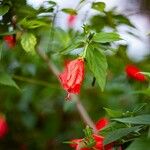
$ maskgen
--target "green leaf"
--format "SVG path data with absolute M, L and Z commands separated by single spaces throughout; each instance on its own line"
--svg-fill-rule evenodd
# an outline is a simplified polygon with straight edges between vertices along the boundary
M 87 127 L 83 130 L 85 135 L 84 142 L 85 140 L 86 146 L 87 148 L 91 148 L 96 144 L 94 139 L 93 136 L 93 132 L 92 128 L 88 127 L 90 126 L 85 126 Z
M 6 73 L 0 73 L 0 84 L 2 84 L 8 86 L 14 87 L 18 89 L 19 90 L 20 90 L 18 86 L 15 82 L 11 77 L 11 76 Z
M 131 27 L 135 28 L 135 27 L 127 17 L 123 15 L 118 14 L 113 16 L 115 20 L 115 21 L 118 25 L 123 24 L 127 25 Z
M 92 8 L 99 11 L 104 11 L 105 7 L 105 3 L 103 2 L 93 2 L 92 4 Z
M 90 45 L 87 49 L 86 57 L 87 63 L 87 64 L 89 68 L 92 72 L 97 80 L 99 85 L 100 86 L 102 91 L 103 91 L 105 86 L 106 81 L 107 69 L 107 65 L 108 67 L 106 57 L 102 51 L 95 49 L 91 46 Z
M 116 122 L 112 122 L 110 123 L 105 127 L 101 130 L 99 131 L 100 135 L 101 135 L 105 137 L 107 135 L 109 135 L 107 134 L 113 131 L 116 130 L 123 128 L 126 128 L 126 126 L 127 125 Z
M 29 52 L 34 53 L 35 51 L 35 46 L 37 42 L 36 37 L 35 38 L 34 34 L 30 33 L 24 33 L 21 38 L 21 44 L 23 48 L 26 52 Z
M 77 15 L 77 11 L 73 9 L 69 8 L 66 8 L 62 9 L 63 12 L 71 15 Z
M 150 77 L 150 72 L 139 72 L 141 73 L 149 77 Z
M 49 0 L 51 1 L 47 1 L 48 3 L 52 5 L 52 7 L 56 6 L 58 4 L 56 2 Z
M 116 33 L 113 32 L 109 33 L 104 32 L 100 32 L 100 33 L 95 34 L 93 38 L 93 41 L 103 43 L 112 42 L 116 41 L 121 40 L 120 35 Z
M 6 14 L 9 10 L 9 6 L 7 5 L 4 5 L 0 6 L 0 16 L 2 16 Z
M 80 47 L 81 43 L 72 43 L 72 44 L 59 52 L 59 53 L 64 55 L 69 53 L 71 51 L 75 50 L 75 49 Z
M 147 88 L 147 89 L 136 91 L 130 92 L 133 94 L 141 94 L 148 95 L 149 97 L 150 93 L 150 88 Z
M 140 130 L 141 126 L 137 126 L 135 127 L 127 128 L 123 128 L 116 130 L 113 131 L 107 134 L 107 136 L 106 136 L 104 141 L 104 145 L 106 145 L 113 142 L 118 140 L 127 135 L 130 133 L 135 132 L 139 130 Z
M 142 110 L 147 104 L 148 103 L 141 103 L 139 105 L 138 103 L 135 107 L 134 106 L 133 113 L 136 113 Z
M 10 32 L 5 32 L 0 34 L 0 36 L 11 35 L 16 34 L 16 31 L 12 31 Z
M 141 116 L 131 117 L 123 118 L 113 119 L 113 120 L 124 123 L 137 124 L 146 125 L 150 125 L 150 115 L 139 115 Z
M 107 113 L 110 117 L 121 117 L 122 116 L 122 112 L 120 111 L 113 110 L 108 108 L 104 108 Z
M 27 20 L 27 18 L 25 18 L 18 23 L 24 28 L 30 29 L 34 29 L 42 26 L 47 26 L 48 24 L 41 20 Z
M 93 131 L 89 126 L 85 126 L 87 127 L 82 131 L 84 131 L 85 137 L 91 137 L 93 133 Z
M 140 139 L 136 139 L 135 141 L 130 144 L 130 146 L 125 150 L 148 150 L 150 147 L 150 138 L 138 138 Z

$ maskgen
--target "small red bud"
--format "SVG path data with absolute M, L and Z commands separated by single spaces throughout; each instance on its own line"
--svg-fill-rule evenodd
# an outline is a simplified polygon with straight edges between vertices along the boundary
M 11 48 L 15 47 L 16 43 L 16 40 L 14 36 L 12 35 L 7 35 L 3 37 L 4 40 L 9 48 Z
M 0 139 L 4 138 L 8 131 L 8 127 L 5 117 L 2 115 L 0 115 Z
M 127 65 L 125 69 L 127 76 L 138 81 L 142 82 L 146 81 L 146 77 L 141 73 L 139 72 L 141 72 L 139 68 L 138 68 L 134 65 Z
M 74 15 L 69 15 L 67 19 L 67 23 L 69 27 L 73 27 L 73 26 L 75 23 L 76 17 L 78 16 Z

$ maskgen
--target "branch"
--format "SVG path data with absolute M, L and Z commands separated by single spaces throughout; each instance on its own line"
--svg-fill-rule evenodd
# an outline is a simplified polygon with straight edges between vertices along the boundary
M 41 80 L 37 80 L 25 77 L 16 75 L 13 75 L 12 77 L 17 80 L 30 83 L 33 84 L 34 84 L 42 86 L 47 86 L 54 87 L 58 89 L 58 86 L 54 85 L 55 84 L 50 84 L 47 82 Z
M 81 116 L 81 117 L 86 125 L 87 125 L 93 129 L 94 133 L 97 133 L 98 132 L 95 126 L 95 125 L 85 109 L 80 100 L 78 96 L 74 95 L 73 94 L 72 99 L 76 102 L 76 106 L 78 111 Z M 57 78 L 59 74 L 60 73 L 56 66 L 50 61 L 48 57 L 44 52 L 39 49 L 36 49 L 36 50 L 38 54 L 45 62 L 48 66 L 49 71 L 51 71 Z
M 81 117 L 85 124 L 86 124 L 93 129 L 94 133 L 97 133 L 98 132 L 95 126 L 95 125 L 91 119 L 88 113 L 87 112 L 79 99 L 80 98 L 76 95 L 73 95 L 72 98 L 75 102 L 76 100 L 76 106 L 78 111 L 81 116 Z

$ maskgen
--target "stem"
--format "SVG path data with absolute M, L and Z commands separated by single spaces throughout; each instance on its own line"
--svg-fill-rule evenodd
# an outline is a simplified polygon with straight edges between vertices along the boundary
M 93 129 L 94 133 L 97 133 L 98 132 L 95 126 L 95 124 L 94 124 L 86 110 L 79 99 L 80 98 L 76 95 L 74 95 L 73 94 L 72 99 L 76 101 L 76 105 L 77 109 L 80 114 L 82 119 L 83 119 L 84 123 L 86 124 Z
M 15 75 L 13 75 L 13 78 L 17 80 L 24 81 L 22 82 L 27 82 L 33 84 L 35 84 L 43 86 L 49 86 L 54 87 L 55 86 L 58 90 L 58 87 L 54 85 L 53 85 L 41 80 L 30 79 L 26 77 Z
M 92 40 L 92 39 L 94 35 L 94 33 L 89 33 L 88 37 L 87 38 L 84 50 L 82 57 L 85 58 L 86 57 L 87 49 Z
M 75 100 L 77 109 L 79 113 L 80 114 L 82 119 L 83 119 L 84 123 L 89 126 L 93 129 L 94 133 L 97 133 L 98 132 L 95 126 L 93 121 L 92 120 L 84 107 L 81 102 L 78 96 L 74 95 L 73 94 L 72 99 Z M 59 74 L 59 71 L 55 65 L 50 61 L 48 57 L 44 52 L 39 49 L 36 49 L 36 50 L 38 54 L 45 62 L 48 66 L 49 71 L 51 71 L 57 78 Z
M 58 11 L 59 7 L 57 5 L 56 7 L 56 12 L 54 14 L 52 21 L 51 31 L 50 35 L 51 39 L 51 44 L 52 42 L 51 47 L 51 48 L 53 52 L 53 48 L 54 46 L 53 47 L 54 36 L 55 32 L 54 34 L 55 30 L 54 32 L 54 27 L 56 19 L 57 13 L 58 15 L 59 9 Z
M 86 54 L 89 43 L 86 43 L 82 57 L 85 58 L 86 56 Z

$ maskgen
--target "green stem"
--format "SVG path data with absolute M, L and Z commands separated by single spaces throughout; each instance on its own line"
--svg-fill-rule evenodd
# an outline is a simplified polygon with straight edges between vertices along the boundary
M 16 75 L 13 75 L 13 78 L 17 80 L 23 81 L 24 82 L 28 82 L 29 83 L 38 85 L 43 86 L 48 86 L 55 87 L 56 89 L 56 85 L 51 85 L 48 83 L 44 81 L 39 80 L 31 79 L 24 77 Z M 57 88 L 58 88 L 58 87 L 57 86 Z
M 86 57 L 87 49 L 89 45 L 89 43 L 86 43 L 82 57 L 85 58 Z

